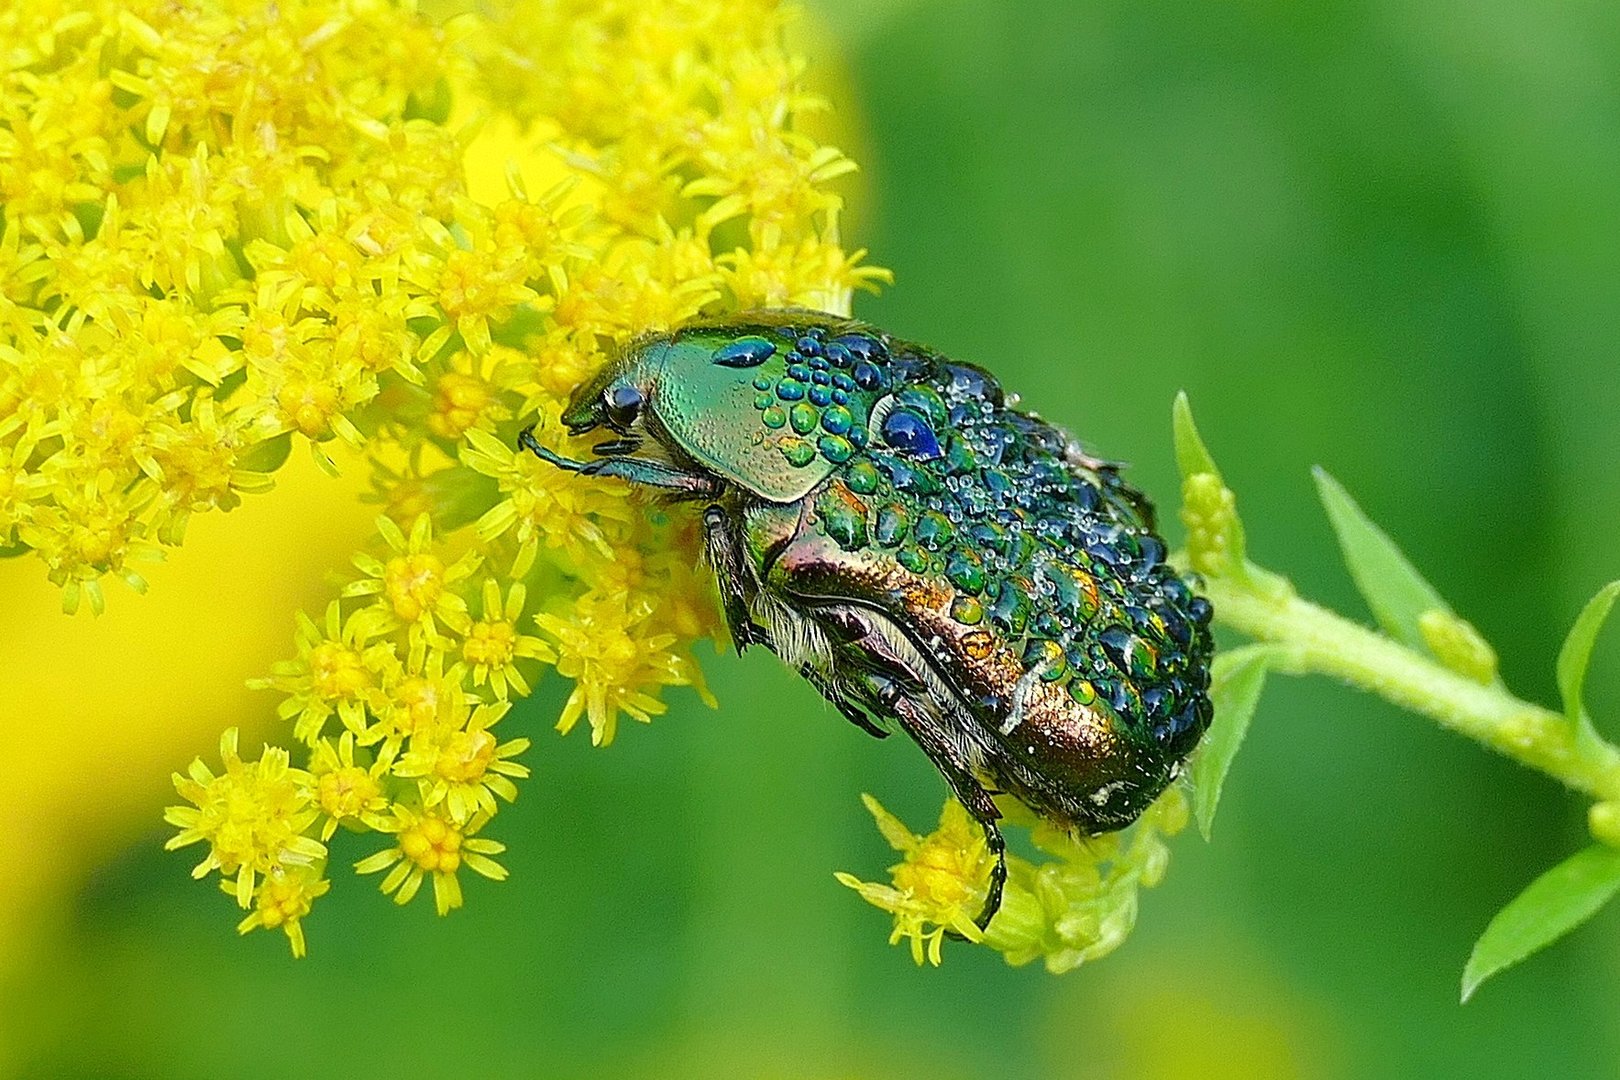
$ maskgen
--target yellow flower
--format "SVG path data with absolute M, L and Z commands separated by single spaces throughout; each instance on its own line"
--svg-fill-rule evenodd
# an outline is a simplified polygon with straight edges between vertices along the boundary
M 489 430 L 494 429 L 497 423 L 511 418 L 511 411 L 501 401 L 498 388 L 485 373 L 452 369 L 441 374 L 434 385 L 432 408 L 426 420 L 427 429 L 441 439 L 456 440 L 474 426 Z
M 277 710 L 282 719 L 295 718 L 294 737 L 313 746 L 329 718 L 336 712 L 346 729 L 362 733 L 367 727 L 367 711 L 378 699 L 378 689 L 400 666 L 393 641 L 374 642 L 376 620 L 366 608 L 344 617 L 338 600 L 328 605 L 323 626 L 317 624 L 305 614 L 299 613 L 296 640 L 298 659 L 272 664 L 270 677 L 249 682 L 253 688 L 274 688 L 288 695 Z
M 430 648 L 418 663 L 391 671 L 373 705 L 377 721 L 358 736 L 361 746 L 383 742 L 382 756 L 393 757 L 405 739 L 428 730 L 445 716 L 464 715 L 468 690 L 463 686 L 467 671 L 460 663 L 445 669 L 445 653 L 437 648 Z
M 311 774 L 290 767 L 287 751 L 267 746 L 258 762 L 243 762 L 238 753 L 238 731 L 231 727 L 221 736 L 220 751 L 225 772 L 217 776 L 198 758 L 185 774 L 172 777 L 177 793 L 194 805 L 168 808 L 164 820 L 182 830 L 165 844 L 169 851 L 198 842 L 209 843 L 208 856 L 192 870 L 198 879 L 217 869 L 225 876 L 235 875 L 233 893 L 243 908 L 252 901 L 257 876 L 287 864 L 306 864 L 325 857 L 325 846 L 304 834 L 320 814 L 311 799 Z
M 139 516 L 140 506 L 134 493 L 118 489 L 112 474 L 103 472 L 83 484 L 72 481 L 52 484 L 52 501 L 35 503 L 27 520 L 17 525 L 17 537 L 47 563 L 49 580 L 63 586 L 63 610 L 70 615 L 78 610 L 81 595 L 88 600 L 93 612 L 100 613 L 106 604 L 100 580 L 107 572 L 119 575 L 135 592 L 145 592 L 146 582 L 128 563 L 161 560 L 161 551 L 147 539 L 148 529 Z
M 356 762 L 356 735 L 351 731 L 344 731 L 335 744 L 330 737 L 321 739 L 314 747 L 310 770 L 314 780 L 315 797 L 324 818 L 321 830 L 321 841 L 328 841 L 340 825 L 375 828 L 390 804 L 384 790 L 384 781 L 393 763 L 386 747 L 368 766 Z
M 1127 831 L 1083 837 L 1038 817 L 1009 796 L 998 798 L 1004 832 L 1025 827 L 1035 848 L 1052 859 L 1038 865 L 1010 853 L 1001 906 L 983 932 L 972 921 L 981 911 L 992 863 L 982 832 L 955 799 L 946 800 L 937 831 L 918 838 L 869 796 L 862 796 L 883 835 L 905 858 L 891 868 L 892 884 L 870 883 L 840 872 L 838 880 L 895 917 L 891 943 L 909 939 L 915 962 L 941 963 L 943 939 L 950 934 L 993 948 L 1015 967 L 1039 959 L 1051 973 L 1061 973 L 1106 955 L 1123 943 L 1136 922 L 1140 889 L 1155 887 L 1165 873 L 1169 855 L 1164 839 L 1184 829 L 1189 816 L 1185 793 L 1172 786 Z
M 409 748 L 392 770 L 395 776 L 418 779 L 424 806 L 431 808 L 443 803 L 454 823 L 466 823 L 475 813 L 487 818 L 498 812 L 497 796 L 511 803 L 518 793 L 512 779 L 527 778 L 530 769 L 510 759 L 526 751 L 532 743 L 525 737 L 499 744 L 489 728 L 507 713 L 509 704 L 480 705 L 468 714 L 463 701 L 460 716 L 451 715 L 433 731 L 420 731 L 411 738 Z
M 518 549 L 513 572 L 518 577 L 526 574 L 543 545 L 578 560 L 594 555 L 609 559 L 614 555 L 609 536 L 625 535 L 635 515 L 623 482 L 559 470 L 514 446 L 476 429 L 467 432 L 461 459 L 468 467 L 496 480 L 504 497 L 476 522 L 478 538 L 486 544 L 513 530 Z M 556 442 L 560 426 L 554 414 L 541 421 L 536 433 L 541 442 L 568 454 L 570 450 Z
M 1183 790 L 1172 786 L 1127 831 L 1092 837 L 1073 837 L 1043 821 L 1034 825 L 1030 836 L 1038 848 L 1055 859 L 1036 868 L 1020 860 L 1009 861 L 1008 901 L 986 934 L 986 943 L 1001 951 L 1009 964 L 1018 965 L 1040 958 L 1049 972 L 1062 973 L 1111 953 L 1123 943 L 1136 923 L 1140 890 L 1154 887 L 1161 881 L 1168 865 L 1169 850 L 1164 840 L 1185 828 L 1190 810 Z
M 216 510 L 229 510 L 240 504 L 242 493 L 262 493 L 274 486 L 271 474 L 251 467 L 253 453 L 264 444 L 243 428 L 240 413 L 223 414 L 211 394 L 198 390 L 185 417 L 167 416 L 151 424 L 149 459 L 140 488 L 152 493 L 157 539 L 170 546 L 182 542 L 191 514 Z
M 432 519 L 425 513 L 417 516 L 408 539 L 388 515 L 380 515 L 376 522 L 378 532 L 393 554 L 385 562 L 362 552 L 353 557 L 354 566 L 369 577 L 345 586 L 341 595 L 346 598 L 376 596 L 379 600 L 370 611 L 375 617 L 368 620 L 369 629 L 378 635 L 405 625 L 411 629 L 413 651 L 424 648 L 426 639 L 436 635 L 439 621 L 458 633 L 465 633 L 470 625 L 466 601 L 453 589 L 474 572 L 482 560 L 481 553 L 470 549 L 448 567 L 433 549 Z
M 847 310 L 855 289 L 876 292 L 881 283 L 892 282 L 892 274 L 886 269 L 860 265 L 866 251 L 845 252 L 837 241 L 835 229 L 825 236 L 805 237 L 795 242 L 778 242 L 747 249 L 740 248 L 719 257 L 724 282 L 742 307 L 806 306 L 826 310 Z
M 647 604 L 632 605 L 629 596 L 588 593 L 578 598 L 566 614 L 540 613 L 535 622 L 556 642 L 558 673 L 577 681 L 555 727 L 566 735 L 583 715 L 589 720 L 593 745 L 608 745 L 614 740 L 620 713 L 644 723 L 667 707 L 652 694 L 664 686 L 693 684 L 695 665 L 678 647 L 675 634 L 660 631 L 651 618 L 652 610 Z
M 470 671 L 473 685 L 480 688 L 487 682 L 497 698 L 505 702 L 510 689 L 525 697 L 531 692 L 531 686 L 515 664 L 520 657 L 555 662 L 556 653 L 539 638 L 520 633 L 518 626 L 527 598 L 527 588 L 520 582 L 510 585 L 503 604 L 499 582 L 493 578 L 486 578 L 483 585 L 481 617 L 467 629 L 462 645 L 462 658 Z
M 372 490 L 361 496 L 361 501 L 382 506 L 385 513 L 401 530 L 411 528 L 422 515 L 428 515 L 436 531 L 450 532 L 485 510 L 489 504 L 490 486 L 487 480 L 449 457 L 432 441 L 417 438 L 409 445 L 381 442 L 373 446 L 369 460 Z
M 46 485 L 46 481 L 27 470 L 28 463 L 35 450 L 34 441 L 25 438 L 18 441 L 10 450 L 0 449 L 0 547 L 9 547 L 15 543 L 17 525 L 29 519 L 33 499 Z
M 442 229 L 433 229 L 429 219 L 430 237 L 439 245 L 442 256 L 436 267 L 437 279 L 430 287 L 447 319 L 475 354 L 486 352 L 491 342 L 491 318 L 507 316 L 520 304 L 534 305 L 542 298 L 528 283 L 528 260 L 522 248 L 499 250 L 488 235 L 473 238 L 471 250 L 462 246 L 461 240 Z
M 525 416 L 541 412 L 547 420 L 552 416 L 550 409 L 559 411 L 571 392 L 597 370 L 604 361 L 593 334 L 563 331 L 559 328 L 531 345 L 534 385 L 521 410 Z
M 865 900 L 895 916 L 890 944 L 909 938 L 914 962 L 940 965 L 942 941 L 947 931 L 976 943 L 984 934 L 973 921 L 982 910 L 995 860 L 988 849 L 983 833 L 956 799 L 946 800 L 936 831 L 922 838 L 913 834 L 869 794 L 862 799 L 888 843 L 904 857 L 892 868 L 893 886 L 863 882 L 846 872 L 836 875 L 839 882 L 857 891 Z
M 238 933 L 245 934 L 255 929 L 282 929 L 288 938 L 292 954 L 296 959 L 306 955 L 307 948 L 301 920 L 308 914 L 314 901 L 329 891 L 331 883 L 314 866 L 273 867 L 254 891 L 252 912 L 237 924 Z M 221 882 L 222 888 L 228 893 L 233 891 L 229 883 Z
M 379 830 L 396 834 L 396 845 L 355 863 L 356 872 L 364 875 L 392 867 L 380 884 L 380 890 L 403 906 L 416 895 L 425 879 L 431 875 L 437 911 L 441 916 L 462 905 L 463 899 L 458 873 L 462 865 L 494 881 L 504 881 L 509 872 L 490 857 L 506 850 L 502 843 L 474 836 L 489 819 L 484 815 L 476 816 L 462 828 L 435 810 L 421 811 L 397 804 L 393 808 L 394 819 Z

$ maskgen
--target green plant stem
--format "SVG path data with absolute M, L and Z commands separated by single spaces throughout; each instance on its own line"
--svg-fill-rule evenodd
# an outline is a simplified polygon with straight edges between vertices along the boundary
M 1498 683 L 1476 682 L 1389 638 L 1304 599 L 1287 588 L 1256 588 L 1249 580 L 1270 575 L 1222 576 L 1207 577 L 1203 590 L 1213 605 L 1218 622 L 1275 648 L 1269 669 L 1292 675 L 1320 674 L 1335 677 L 1433 720 L 1599 800 L 1620 800 L 1620 748 L 1600 738 L 1582 737 L 1563 714 L 1520 700 Z

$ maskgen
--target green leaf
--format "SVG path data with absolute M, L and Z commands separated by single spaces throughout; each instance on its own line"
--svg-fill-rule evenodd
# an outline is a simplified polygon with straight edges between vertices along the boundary
M 1474 947 L 1462 977 L 1461 998 L 1465 1003 L 1485 980 L 1538 951 L 1587 920 L 1620 889 L 1620 850 L 1594 845 L 1579 852 L 1541 875 L 1494 917 Z
M 1373 523 L 1346 491 L 1331 475 L 1318 466 L 1313 472 L 1322 501 L 1339 542 L 1348 570 L 1379 624 L 1390 636 L 1421 652 L 1430 652 L 1419 625 L 1423 613 L 1437 610 L 1451 614 L 1449 606 L 1413 566 L 1386 533 Z
M 1219 477 L 1220 473 L 1198 431 L 1192 416 L 1189 399 L 1184 391 L 1178 393 L 1174 401 L 1172 415 L 1173 439 L 1178 466 L 1183 480 L 1195 474 L 1208 473 Z
M 237 467 L 254 472 L 271 473 L 281 468 L 290 455 L 292 444 L 292 435 L 290 431 L 260 442 L 246 449 L 238 458 L 236 463 Z
M 1264 685 L 1268 665 L 1273 649 L 1264 645 L 1245 647 L 1221 653 L 1213 662 L 1211 695 L 1215 717 L 1191 766 L 1194 814 L 1200 831 L 1206 841 L 1211 837 L 1212 822 L 1228 770 L 1244 739 Z
M 493 477 L 485 475 L 465 466 L 458 465 L 436 471 L 423 478 L 423 486 L 435 508 L 434 517 L 435 528 L 446 533 L 472 523 L 499 501 L 498 481 Z
M 1596 638 L 1620 593 L 1620 581 L 1614 581 L 1600 589 L 1576 619 L 1567 636 L 1557 662 L 1557 677 L 1566 715 L 1584 739 L 1595 739 L 1596 735 L 1583 701 L 1584 680 Z

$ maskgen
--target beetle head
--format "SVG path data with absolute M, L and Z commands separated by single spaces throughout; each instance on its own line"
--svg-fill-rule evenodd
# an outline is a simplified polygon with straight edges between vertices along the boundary
M 759 322 L 694 323 L 671 333 L 643 338 L 631 343 L 593 379 L 578 389 L 561 418 L 575 435 L 605 427 L 620 436 L 597 446 L 598 454 L 655 460 L 739 486 L 773 502 L 791 502 L 803 497 L 832 471 L 832 465 L 823 458 L 794 466 L 763 432 L 756 380 L 782 376 L 793 341 L 792 331 L 778 325 L 774 316 L 762 315 Z M 794 320 L 802 325 L 808 316 L 799 312 Z
M 633 342 L 589 380 L 576 389 L 561 417 L 563 423 L 575 436 L 604 427 L 624 436 L 635 435 L 644 423 L 667 338 L 644 337 Z

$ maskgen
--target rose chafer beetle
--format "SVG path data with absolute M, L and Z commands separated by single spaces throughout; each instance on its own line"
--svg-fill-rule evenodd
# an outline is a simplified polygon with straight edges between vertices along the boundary
M 676 499 L 701 501 L 706 547 L 737 649 L 763 644 L 808 679 L 850 721 L 879 738 L 897 727 L 918 743 L 983 830 L 996 861 L 979 926 L 998 909 L 1007 868 L 993 792 L 1007 792 L 1045 818 L 1087 835 L 1118 829 L 1132 822 L 1171 781 L 1209 723 L 1210 608 L 1167 563 L 1148 499 L 1121 481 L 1117 465 L 1090 455 L 1060 429 L 1014 406 L 990 374 L 838 316 L 787 309 L 703 321 L 635 342 L 574 396 L 561 419 L 574 434 L 611 430 L 589 463 L 561 458 L 524 430 L 519 443 L 554 466 L 661 488 Z

